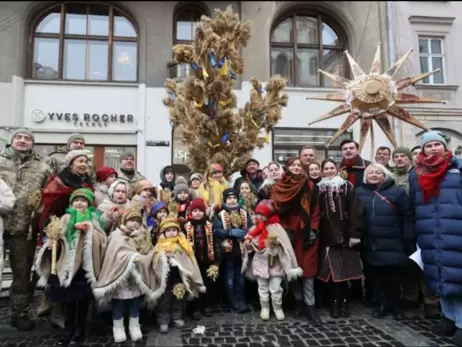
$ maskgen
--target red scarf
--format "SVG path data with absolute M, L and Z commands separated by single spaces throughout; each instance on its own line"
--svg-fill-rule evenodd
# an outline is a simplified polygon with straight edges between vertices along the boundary
M 268 236 L 268 232 L 266 228 L 268 225 L 273 224 L 279 224 L 280 220 L 278 215 L 274 215 L 267 220 L 268 221 L 263 222 L 262 220 L 258 219 L 255 228 L 247 234 L 253 238 L 259 235 L 260 235 L 260 237 L 258 243 L 258 248 L 260 251 L 264 249 L 265 249 L 266 245 L 265 243 Z
M 449 151 L 442 153 L 437 153 L 430 156 L 425 156 L 421 151 L 416 160 L 416 173 L 418 177 L 418 182 L 423 194 L 423 199 L 426 204 L 432 197 L 437 197 L 440 190 L 440 185 L 445 175 L 452 157 L 452 153 Z

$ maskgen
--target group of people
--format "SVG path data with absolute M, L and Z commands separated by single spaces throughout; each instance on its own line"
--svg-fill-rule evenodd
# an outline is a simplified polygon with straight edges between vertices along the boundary
M 426 316 L 438 317 L 440 304 L 444 319 L 433 327 L 434 334 L 453 337 L 454 344 L 462 346 L 462 251 L 460 246 L 462 225 L 462 162 L 452 155 L 442 134 L 436 131 L 424 132 L 418 148 L 378 148 L 374 164 L 360 157 L 358 144 L 350 139 L 341 142 L 342 160 L 338 163 L 331 159 L 316 162 L 316 148 L 303 146 L 297 157 L 287 159 L 285 163 L 272 162 L 262 169 L 256 159 L 248 160 L 233 185 L 224 177 L 222 164 L 212 163 L 204 173 L 192 173 L 187 180 L 177 176 L 170 165 L 161 170 L 159 185 L 154 185 L 135 169 L 135 154 L 122 154 L 119 169 L 104 167 L 96 169 L 84 150 L 85 140 L 81 134 L 71 134 L 66 147 L 44 159 L 34 155 L 34 135 L 27 129 L 18 129 L 12 135 L 10 144 L 0 155 L 0 212 L 4 220 L 4 237 L 9 247 L 13 282 L 10 288 L 11 324 L 21 331 L 35 328 L 28 311 L 35 286 L 46 288 L 37 314 L 49 314 L 52 323 L 67 330 L 62 345 L 75 345 L 84 342 L 86 320 L 91 304 L 101 311 L 110 310 L 115 343 L 127 340 L 123 315 L 128 314 L 128 332 L 133 341 L 141 340 L 140 309 L 155 313 L 160 332 L 168 333 L 170 326 L 183 327 L 186 313 L 196 320 L 212 315 L 209 304 L 224 292 L 223 300 L 238 313 L 248 312 L 248 302 L 258 304 L 262 321 L 269 320 L 272 312 L 277 320 L 285 320 L 284 310 L 292 296 L 293 316 L 300 318 L 304 315 L 314 326 L 323 324 L 316 311 L 327 304 L 332 319 L 350 316 L 349 301 L 356 296 L 363 298 L 375 318 L 383 318 L 391 314 L 397 319 L 404 318 L 403 308 L 420 304 L 422 295 Z M 424 271 L 408 258 L 418 247 L 421 251 Z M 41 247 L 35 258 L 35 277 L 29 279 L 37 243 Z

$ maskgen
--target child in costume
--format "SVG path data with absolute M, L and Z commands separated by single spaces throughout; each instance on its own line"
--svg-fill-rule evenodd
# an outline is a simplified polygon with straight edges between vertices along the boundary
M 252 191 L 250 184 L 246 181 L 242 181 L 238 186 L 239 200 L 239 204 L 247 213 L 251 218 L 252 219 L 252 223 L 255 224 L 254 211 L 257 204 L 257 198 L 256 194 Z
M 223 203 L 222 199 L 222 195 L 225 189 L 229 188 L 229 184 L 227 180 L 223 177 L 223 167 L 219 164 L 211 164 L 205 174 L 204 182 L 202 182 L 199 188 L 199 197 L 203 199 L 207 207 L 215 206 L 220 207 Z
M 99 213 L 93 208 L 94 196 L 92 191 L 86 188 L 81 188 L 74 191 L 70 198 L 70 207 L 66 210 L 66 214 L 57 221 L 54 239 L 49 238 L 37 255 L 36 264 L 37 273 L 40 277 L 39 285 L 48 284 L 47 289 L 48 295 L 51 301 L 64 304 L 66 308 L 67 322 L 66 326 L 67 334 L 61 343 L 65 345 L 70 344 L 82 344 L 85 338 L 85 329 L 86 319 L 92 295 L 92 288 L 96 285 L 105 253 L 107 238 L 102 228 Z M 57 242 L 56 275 L 51 274 L 52 259 L 50 250 L 54 242 Z M 54 227 L 53 223 L 47 227 Z
M 200 184 L 202 183 L 203 179 L 203 175 L 199 173 L 192 173 L 190 176 L 189 181 L 189 185 L 190 191 L 193 196 L 193 198 L 199 198 L 200 196 L 199 187 L 200 189 Z
M 252 224 L 245 210 L 239 206 L 237 194 L 232 188 L 228 188 L 223 193 L 223 203 L 221 211 L 213 217 L 213 232 L 215 237 L 221 241 L 223 256 L 223 260 L 222 265 L 224 269 L 226 285 L 226 290 L 230 306 L 239 313 L 243 313 L 248 311 L 248 307 L 245 301 L 244 290 L 245 292 L 245 280 L 244 276 L 241 272 L 242 264 L 242 259 L 241 250 L 242 242 L 249 228 Z
M 284 278 L 290 281 L 295 280 L 303 274 L 302 269 L 298 266 L 295 254 L 289 238 L 286 232 L 279 223 L 279 219 L 276 209 L 270 200 L 262 200 L 255 209 L 257 224 L 251 228 L 245 237 L 245 241 L 244 256 L 242 270 L 248 278 L 257 279 L 261 307 L 260 318 L 263 320 L 268 320 L 270 316 L 270 293 L 274 313 L 277 320 L 284 320 L 285 316 L 282 307 L 282 303 L 283 289 L 281 285 Z
M 169 213 L 168 205 L 163 201 L 159 201 L 152 207 L 150 215 L 147 218 L 147 222 L 146 222 L 148 230 L 151 236 L 151 241 L 153 245 L 156 245 L 157 241 L 158 230 L 161 222 L 163 218 L 167 217 Z
M 189 212 L 188 221 L 185 226 L 186 235 L 188 240 L 193 247 L 195 256 L 205 285 L 207 289 L 207 293 L 201 294 L 199 298 L 195 300 L 191 303 L 192 311 L 192 317 L 195 321 L 200 319 L 200 313 L 207 317 L 212 316 L 212 312 L 208 306 L 211 300 L 211 289 L 215 280 L 218 276 L 219 254 L 220 250 L 217 243 L 214 238 L 213 233 L 213 226 L 206 216 L 206 207 L 204 202 L 201 198 L 197 198 L 191 201 L 189 208 Z
M 178 328 L 184 327 L 184 312 L 185 300 L 195 298 L 206 291 L 198 265 L 194 256 L 194 252 L 185 235 L 180 232 L 180 226 L 177 219 L 171 217 L 167 217 L 162 220 L 160 227 L 160 234 L 156 245 L 154 249 L 154 263 L 156 279 L 159 284 L 159 291 L 163 292 L 157 304 L 157 318 L 161 333 L 168 333 L 171 321 Z
M 94 288 L 94 295 L 100 306 L 112 305 L 113 330 L 114 342 L 119 343 L 127 340 L 124 324 L 124 317 L 125 309 L 128 309 L 129 319 L 129 331 L 132 342 L 143 339 L 139 324 L 140 305 L 142 295 L 151 305 L 160 294 L 153 293 L 151 289 L 156 287 L 155 278 L 152 265 L 154 249 L 142 224 L 142 216 L 138 205 L 125 210 L 122 214 L 119 226 L 110 234 L 103 264 L 96 288 Z
M 187 210 L 190 203 L 192 199 L 191 198 L 189 187 L 186 180 L 182 177 L 179 177 L 175 183 L 175 187 L 173 193 L 174 198 L 173 200 L 173 204 L 176 207 L 170 208 L 170 211 L 175 210 L 178 219 L 180 224 L 181 231 L 184 231 L 184 225 L 187 220 Z

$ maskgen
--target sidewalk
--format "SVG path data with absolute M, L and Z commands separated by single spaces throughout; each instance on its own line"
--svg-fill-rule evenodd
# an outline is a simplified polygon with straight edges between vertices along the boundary
M 397 322 L 390 318 L 378 320 L 371 317 L 369 310 L 352 305 L 351 310 L 354 314 L 348 319 L 331 320 L 325 310 L 320 311 L 324 324 L 320 329 L 310 325 L 305 321 L 295 321 L 287 311 L 288 319 L 283 322 L 278 322 L 273 318 L 268 322 L 262 322 L 259 318 L 259 312 L 254 311 L 240 316 L 220 307 L 214 307 L 214 316 L 197 322 L 187 319 L 185 328 L 179 330 L 174 328 L 166 335 L 160 334 L 153 321 L 146 322 L 143 328 L 146 337 L 138 343 L 126 342 L 121 346 L 156 346 L 161 347 L 176 346 L 192 346 L 249 347 L 330 346 L 368 346 L 387 347 L 410 346 L 430 346 L 447 347 L 452 346 L 450 339 L 439 338 L 430 333 L 430 329 L 434 322 L 417 316 L 418 312 L 408 312 L 406 321 Z M 30 332 L 19 332 L 9 326 L 8 307 L 8 299 L 0 299 L 0 346 L 54 346 L 60 336 L 60 330 L 54 329 L 45 319 L 36 319 L 37 328 Z M 112 339 L 112 327 L 101 320 L 92 320 L 88 325 L 87 346 L 117 346 Z M 205 325 L 205 335 L 194 336 L 191 331 L 198 325 Z M 37 303 L 34 303 L 34 313 Z

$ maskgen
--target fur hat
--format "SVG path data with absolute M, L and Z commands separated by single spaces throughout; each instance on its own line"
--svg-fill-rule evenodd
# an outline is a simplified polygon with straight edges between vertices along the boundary
M 10 144 L 12 144 L 14 137 L 19 134 L 25 134 L 31 137 L 33 144 L 35 144 L 35 138 L 32 132 L 32 131 L 27 128 L 19 128 L 11 133 L 10 138 Z
M 66 167 L 70 167 L 72 163 L 75 159 L 79 157 L 84 156 L 88 159 L 88 155 L 86 151 L 84 150 L 72 150 L 65 155 L 64 159 L 64 163 Z
M 255 209 L 255 214 L 260 214 L 265 217 L 268 218 L 272 217 L 276 212 L 276 209 L 272 201 L 268 199 L 266 199 L 259 202 Z
M 189 187 L 186 180 L 182 177 L 178 177 L 175 181 L 175 185 L 173 193 L 174 197 L 176 198 L 176 197 L 180 192 L 185 191 L 189 193 Z
M 77 197 L 82 197 L 86 199 L 89 203 L 90 205 L 93 204 L 94 200 L 94 194 L 90 189 L 86 188 L 78 188 L 80 189 L 76 189 L 71 195 L 69 201 L 71 205 Z
M 206 206 L 204 200 L 201 198 L 196 198 L 194 199 L 193 199 L 188 207 L 188 210 L 192 212 L 193 210 L 198 209 L 203 212 L 205 213 L 206 209 Z
M 114 192 L 115 189 L 117 185 L 121 184 L 125 185 L 125 186 L 127 190 L 127 194 L 128 194 L 128 190 L 129 188 L 126 182 L 122 180 L 117 179 L 116 181 L 112 183 L 108 190 L 108 195 L 111 200 L 112 200 Z
M 223 193 L 222 198 L 223 196 L 223 204 L 226 204 L 226 200 L 231 196 L 236 196 L 234 197 L 238 198 L 238 194 L 236 194 L 235 190 L 232 188 L 228 188 L 224 190 Z
M 79 133 L 74 133 L 70 135 L 67 140 L 67 148 L 69 149 L 70 144 L 74 141 L 76 140 L 80 140 L 84 142 L 85 144 L 85 139 L 83 135 Z
M 199 173 L 194 173 L 190 175 L 189 182 L 193 181 L 194 180 L 198 180 L 202 182 L 203 180 L 203 175 Z
M 114 174 L 116 177 L 117 179 L 118 175 L 117 172 L 114 168 L 110 167 L 103 167 L 99 169 L 98 169 L 96 173 L 96 180 L 101 183 L 105 181 L 108 177 Z
M 160 233 L 164 233 L 168 228 L 176 228 L 179 232 L 180 230 L 180 226 L 177 219 L 172 217 L 166 217 L 161 221 L 159 231 Z

